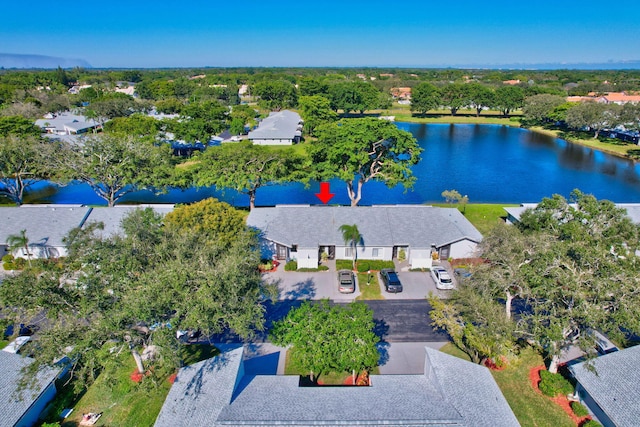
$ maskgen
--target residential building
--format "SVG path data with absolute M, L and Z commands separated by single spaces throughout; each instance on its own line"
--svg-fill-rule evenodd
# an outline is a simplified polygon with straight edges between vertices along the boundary
M 83 227 L 91 222 L 102 222 L 105 226 L 100 232 L 105 238 L 121 232 L 121 222 L 123 217 L 135 209 L 150 207 L 160 214 L 165 214 L 173 210 L 173 205 L 146 205 L 134 206 L 98 207 L 94 208 L 81 205 L 59 205 L 23 205 L 19 207 L 0 207 L 0 257 L 10 253 L 7 242 L 9 235 L 17 235 L 24 229 L 29 240 L 28 249 L 18 248 L 11 253 L 16 257 L 25 258 L 55 258 L 67 256 L 67 246 L 64 239 L 71 230 L 78 227 Z
M 48 114 L 44 116 L 44 118 L 36 120 L 35 125 L 41 128 L 44 133 L 59 135 L 73 135 L 85 133 L 95 129 L 99 129 L 103 126 L 94 119 L 90 119 L 84 116 L 71 113 L 70 111 L 57 114 Z
M 570 366 L 569 370 L 576 380 L 576 393 L 579 398 L 590 410 L 604 427 L 630 427 L 638 425 L 640 418 L 640 406 L 638 399 L 640 392 L 640 346 L 636 346 L 601 356 L 589 362 L 583 362 Z
M 323 252 L 331 259 L 352 259 L 353 248 L 343 240 L 339 227 L 344 224 L 357 226 L 363 238 L 356 247 L 356 258 L 366 259 L 393 260 L 403 251 L 412 268 L 430 268 L 436 252 L 441 259 L 473 257 L 483 236 L 457 209 L 417 205 L 374 206 L 364 207 L 279 205 L 275 207 L 252 209 L 247 220 L 248 225 L 259 230 L 262 244 L 263 256 L 287 261 L 296 259 L 299 268 L 317 268 Z
M 40 414 L 56 394 L 55 380 L 58 374 L 56 369 L 44 369 L 39 372 L 32 387 L 20 390 L 20 380 L 23 374 L 22 369 L 32 363 L 33 359 L 4 351 L 0 351 L 0 397 L 0 427 L 30 427 L 37 423 Z
M 424 373 L 417 375 L 371 375 L 369 386 L 300 387 L 298 376 L 244 374 L 243 347 L 224 353 L 180 370 L 155 423 L 155 427 L 271 426 L 394 426 L 410 426 L 431 425 L 435 426 L 512 427 L 519 426 L 518 422 L 488 369 L 484 367 L 426 347 Z
M 285 110 L 277 112 L 273 112 L 266 118 L 261 121 L 256 129 L 248 133 L 248 139 L 255 145 L 291 145 L 300 141 L 302 133 L 303 122 L 299 114 L 288 110 Z

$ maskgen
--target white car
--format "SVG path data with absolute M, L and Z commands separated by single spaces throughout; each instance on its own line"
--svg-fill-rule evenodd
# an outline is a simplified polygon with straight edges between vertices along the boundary
M 446 269 L 442 267 L 438 266 L 431 267 L 431 275 L 435 283 L 437 289 L 446 290 L 450 290 L 454 288 L 454 283 L 452 278 Z

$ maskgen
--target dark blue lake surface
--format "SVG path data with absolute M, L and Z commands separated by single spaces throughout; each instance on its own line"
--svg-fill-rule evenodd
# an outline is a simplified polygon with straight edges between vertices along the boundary
M 424 150 L 421 162 L 413 168 L 417 181 L 413 189 L 406 191 L 400 186 L 390 189 L 380 182 L 370 182 L 364 185 L 361 205 L 407 203 L 442 202 L 441 191 L 455 189 L 463 195 L 468 195 L 470 202 L 518 203 L 523 202 L 534 202 L 557 193 L 567 197 L 575 187 L 600 199 L 607 199 L 617 202 L 640 202 L 640 165 L 629 161 L 559 139 L 522 129 L 496 125 L 465 125 L 397 123 L 398 128 L 412 132 Z M 122 199 L 121 203 L 183 203 L 196 201 L 213 196 L 237 206 L 249 206 L 248 197 L 231 190 L 195 189 L 173 190 L 160 196 L 144 191 L 133 193 Z M 68 203 L 105 204 L 87 185 L 76 184 L 58 188 L 43 183 L 25 199 L 30 203 Z M 315 195 L 320 189 L 316 181 L 306 190 L 302 184 L 294 184 L 266 187 L 258 190 L 256 201 L 257 206 L 268 206 L 278 204 L 315 204 L 319 202 Z M 349 204 L 345 183 L 336 180 L 331 182 L 331 189 L 336 195 L 330 203 Z

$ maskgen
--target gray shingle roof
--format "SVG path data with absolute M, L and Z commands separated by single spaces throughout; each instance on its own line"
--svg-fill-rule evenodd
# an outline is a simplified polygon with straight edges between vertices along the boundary
M 164 216 L 165 215 L 174 209 L 174 205 L 170 204 L 163 205 L 161 204 L 155 204 L 153 205 L 136 205 L 126 206 L 126 205 L 110 207 L 98 207 L 92 208 L 91 212 L 87 219 L 86 223 L 95 222 L 101 222 L 105 225 L 102 234 L 105 237 L 110 237 L 117 234 L 121 234 L 122 229 L 121 224 L 123 218 L 132 212 L 138 209 L 144 209 L 150 206 L 155 212 Z
M 297 376 L 244 375 L 241 362 L 242 349 L 237 349 L 213 359 L 181 369 L 156 422 L 155 427 L 174 426 L 274 426 L 279 425 L 302 426 L 350 426 L 355 425 L 378 426 L 515 426 L 519 425 L 488 369 L 426 347 L 427 375 L 371 375 L 372 387 L 299 387 Z
M 78 205 L 52 205 L 48 206 L 36 205 L 24 205 L 20 207 L 0 207 L 0 244 L 5 244 L 8 236 L 17 234 L 25 228 L 30 244 L 44 244 L 59 247 L 64 245 L 62 240 L 72 228 L 81 226 L 89 208 Z
M 21 369 L 34 361 L 32 359 L 0 350 L 0 427 L 10 427 L 14 426 L 47 387 L 56 377 L 58 371 L 51 369 L 44 369 L 37 377 L 36 386 L 34 389 L 26 388 L 21 394 L 15 393 L 18 389 L 18 383 L 22 375 Z
M 441 247 L 447 244 L 466 239 L 478 242 L 483 238 L 480 233 L 456 208 L 442 208 L 418 205 L 397 205 L 391 206 L 348 207 L 302 206 L 278 206 L 271 208 L 257 208 L 252 210 L 247 220 L 248 225 L 262 231 L 264 238 L 289 246 L 296 245 L 302 248 L 312 248 L 321 245 L 343 245 L 344 241 L 338 228 L 344 224 L 356 224 L 363 237 L 365 246 L 379 246 L 408 245 L 414 248 L 430 248 L 431 244 Z
M 251 140 L 256 139 L 294 139 L 295 136 L 299 134 L 298 126 L 301 120 L 300 114 L 288 110 L 284 110 L 279 112 L 273 112 L 266 118 L 262 120 L 257 128 L 249 133 L 247 137 Z
M 640 419 L 640 406 L 639 402 L 640 390 L 640 345 L 598 357 L 592 362 L 596 373 L 588 370 L 585 362 L 571 366 L 570 370 L 576 379 L 614 423 L 618 426 L 637 426 Z

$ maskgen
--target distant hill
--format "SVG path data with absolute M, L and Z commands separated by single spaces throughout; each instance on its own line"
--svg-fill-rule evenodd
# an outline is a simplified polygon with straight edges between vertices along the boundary
M 90 68 L 91 66 L 87 61 L 80 59 L 62 58 L 42 55 L 16 54 L 0 53 L 0 67 L 7 69 L 13 68 L 24 69 L 51 69 L 56 68 L 59 66 L 63 68 L 83 67 Z

